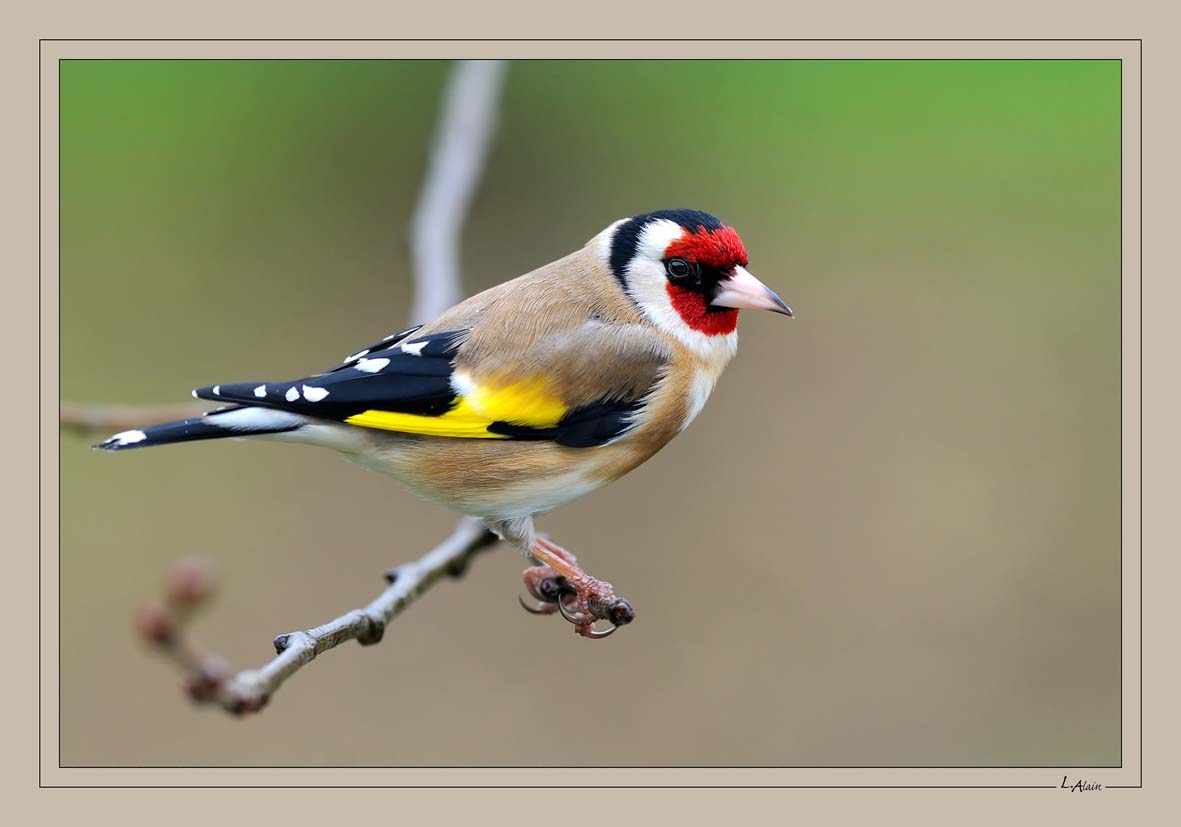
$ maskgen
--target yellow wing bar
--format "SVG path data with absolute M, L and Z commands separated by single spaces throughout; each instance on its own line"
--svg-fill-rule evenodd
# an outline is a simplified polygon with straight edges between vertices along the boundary
M 568 408 L 548 390 L 544 381 L 527 381 L 511 383 L 497 387 L 492 385 L 478 386 L 461 380 L 459 386 L 468 385 L 467 393 L 457 398 L 455 406 L 443 415 L 435 416 L 368 410 L 345 419 L 346 423 L 358 426 L 424 435 L 463 438 L 506 438 L 487 429 L 496 421 L 529 427 L 548 428 L 557 425 Z

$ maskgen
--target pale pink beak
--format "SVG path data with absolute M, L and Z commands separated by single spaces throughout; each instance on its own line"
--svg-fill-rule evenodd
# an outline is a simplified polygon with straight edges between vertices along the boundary
M 742 266 L 736 266 L 732 276 L 720 282 L 720 291 L 710 304 L 714 306 L 737 308 L 762 309 L 794 317 L 793 311 L 779 296 L 766 286 Z

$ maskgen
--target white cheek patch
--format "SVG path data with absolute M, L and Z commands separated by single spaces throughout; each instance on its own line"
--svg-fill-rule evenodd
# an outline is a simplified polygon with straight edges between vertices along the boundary
M 646 225 L 641 232 L 637 240 L 636 255 L 658 263 L 662 260 L 669 245 L 686 235 L 686 230 L 676 223 L 667 219 L 659 219 Z
M 636 251 L 626 274 L 628 292 L 645 315 L 660 328 L 674 335 L 701 356 L 712 356 L 718 345 L 715 339 L 689 327 L 674 308 L 667 287 L 668 282 L 663 262 L 664 252 L 670 244 L 683 236 L 686 231 L 674 222 L 662 219 L 645 226 L 638 237 Z
M 628 267 L 626 276 L 628 292 L 644 314 L 658 327 L 675 336 L 695 353 L 711 364 L 718 362 L 723 365 L 733 356 L 736 349 L 736 333 L 709 336 L 687 325 L 674 307 L 668 292 L 668 282 L 663 261 L 664 254 L 669 245 L 683 236 L 686 231 L 679 225 L 665 218 L 650 223 L 642 230 L 637 240 L 636 252 Z
M 657 325 L 670 332 L 679 333 L 681 328 L 688 329 L 672 306 L 667 290 L 667 280 L 662 259 L 669 244 L 682 236 L 685 230 L 674 222 L 663 220 L 655 221 L 643 228 L 637 240 L 636 251 L 627 269 L 626 280 L 628 291 L 644 313 Z

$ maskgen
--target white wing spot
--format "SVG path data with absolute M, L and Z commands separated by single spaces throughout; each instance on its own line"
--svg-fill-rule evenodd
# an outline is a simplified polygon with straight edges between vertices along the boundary
M 191 391 L 191 394 L 194 399 L 199 398 L 196 389 L 195 389 Z
M 343 361 L 343 365 L 356 360 L 366 355 L 370 352 L 368 349 L 364 349 L 347 357 Z
M 304 385 L 302 387 L 304 397 L 311 402 L 317 402 L 323 399 L 329 395 L 329 391 L 323 388 Z
M 146 435 L 144 431 L 140 430 L 129 430 L 113 435 L 109 441 L 114 442 L 120 446 L 141 442 L 146 439 Z
M 266 384 L 255 387 L 253 392 L 255 397 L 261 398 L 266 396 Z
M 416 343 L 404 342 L 400 345 L 400 349 L 404 352 L 413 355 L 418 356 L 422 355 L 421 351 L 429 342 L 425 340 Z
M 212 390 L 213 395 L 220 395 L 220 385 L 215 385 Z
M 386 358 L 380 358 L 376 359 L 361 359 L 354 367 L 358 370 L 365 372 L 374 374 L 384 369 L 390 363 L 390 359 Z
M 469 374 L 457 371 L 451 376 L 450 385 L 457 395 L 468 397 L 475 395 L 476 391 L 476 385 Z
M 285 399 L 289 402 L 293 402 L 299 398 L 300 394 L 296 387 L 292 386 L 288 390 L 285 394 Z

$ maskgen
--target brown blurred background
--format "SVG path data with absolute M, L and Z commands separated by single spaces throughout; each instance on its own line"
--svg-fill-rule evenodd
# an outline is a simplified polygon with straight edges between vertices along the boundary
M 708 209 L 741 231 L 756 273 L 797 309 L 797 320 L 744 313 L 739 354 L 695 425 L 634 474 L 542 519 L 540 525 L 636 603 L 639 620 L 601 645 L 576 638 L 562 620 L 530 618 L 515 604 L 524 560 L 508 548 L 478 560 L 463 581 L 442 583 L 390 627 L 380 647 L 342 646 L 299 674 L 262 715 L 240 721 L 184 701 L 175 674 L 134 639 L 130 618 L 178 556 L 198 552 L 215 559 L 224 587 L 194 633 L 243 668 L 270 657 L 272 635 L 317 624 L 376 595 L 384 569 L 430 548 L 454 518 L 328 452 L 257 443 L 200 443 L 113 456 L 90 451 L 86 439 L 62 436 L 61 753 L 64 765 L 1098 765 L 1119 763 L 1119 63 L 1107 61 L 528 62 L 509 68 L 500 130 L 463 239 L 466 288 L 478 291 L 571 251 L 614 219 L 666 206 Z M 183 403 L 195 385 L 313 372 L 411 321 L 406 234 L 448 65 L 426 61 L 65 61 L 62 70 L 62 400 L 101 403 Z

